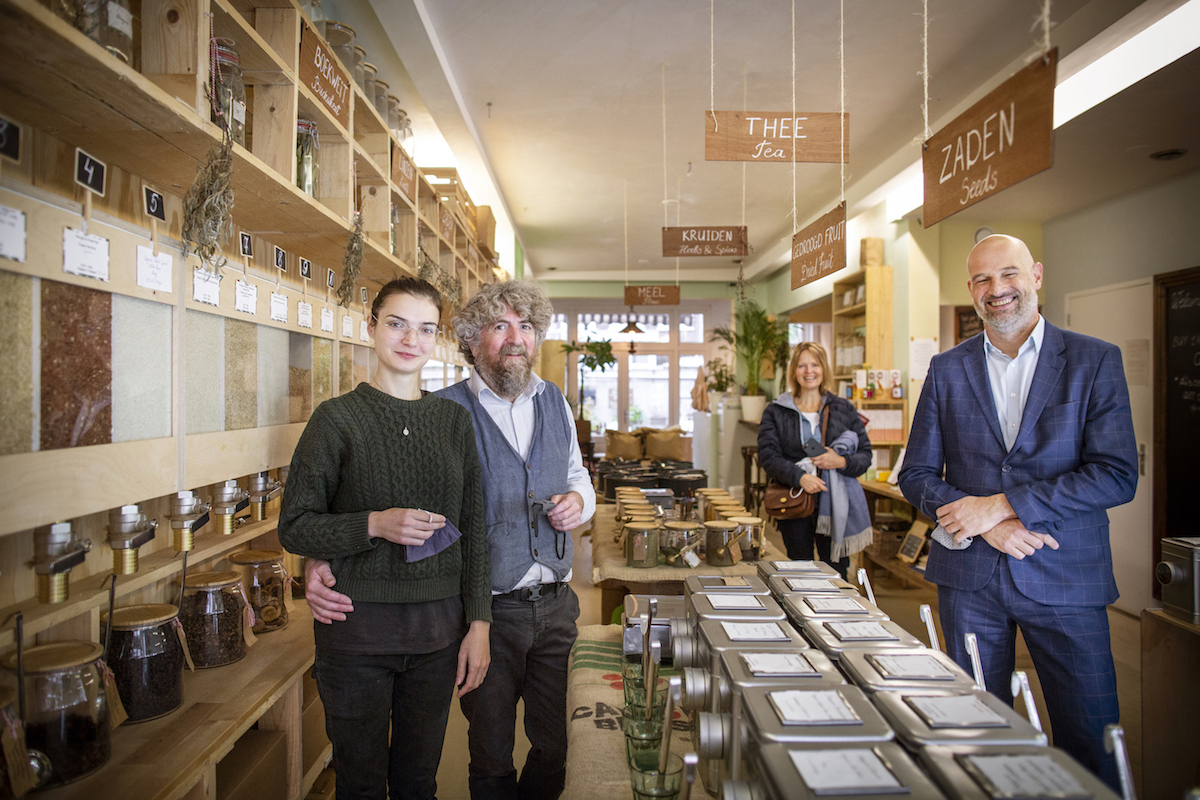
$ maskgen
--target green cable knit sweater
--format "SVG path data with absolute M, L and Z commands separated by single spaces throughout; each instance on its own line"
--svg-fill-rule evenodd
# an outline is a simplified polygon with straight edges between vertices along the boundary
M 353 392 L 321 403 L 309 420 L 294 453 L 283 498 L 278 529 L 281 544 L 292 553 L 330 561 L 338 590 L 356 601 L 409 603 L 439 600 L 461 594 L 467 621 L 491 620 L 490 568 L 485 536 L 480 467 L 470 415 L 462 406 L 429 393 L 416 401 L 399 400 L 362 382 Z M 395 507 L 421 509 L 442 514 L 464 534 L 458 541 L 439 554 L 413 563 L 406 562 L 404 547 L 385 540 L 368 538 L 368 513 Z

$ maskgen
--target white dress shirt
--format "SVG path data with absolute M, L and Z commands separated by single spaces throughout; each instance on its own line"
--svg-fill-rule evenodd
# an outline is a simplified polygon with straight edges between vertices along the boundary
M 990 388 L 1007 450 L 1011 451 L 1020 429 L 1024 406 L 1028 397 L 1042 347 L 1045 325 L 1045 319 L 1039 314 L 1038 321 L 1031 334 L 1021 346 L 1015 358 L 1010 358 L 992 344 L 985 333 L 984 344 Z
M 468 386 L 503 434 L 507 442 L 525 459 L 529 457 L 535 426 L 534 396 L 545 390 L 546 382 L 534 373 L 526 389 L 512 402 L 501 397 L 487 386 L 477 369 L 472 369 Z M 590 520 L 595 511 L 596 497 L 590 475 L 583 465 L 578 441 L 572 436 L 570 442 L 568 481 L 568 491 L 575 491 L 581 496 L 583 505 L 581 523 Z M 541 583 L 551 583 L 556 581 L 553 570 L 535 562 L 513 589 L 518 589 Z M 562 398 L 569 419 L 572 415 L 569 404 Z M 568 572 L 563 581 L 571 580 L 573 570 Z

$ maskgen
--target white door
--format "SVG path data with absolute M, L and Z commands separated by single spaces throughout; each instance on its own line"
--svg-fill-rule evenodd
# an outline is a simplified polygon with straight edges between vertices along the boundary
M 1139 456 L 1139 477 L 1135 499 L 1128 504 L 1109 510 L 1111 543 L 1116 581 L 1121 595 L 1115 606 L 1136 616 L 1145 608 L 1159 605 L 1152 598 L 1153 565 L 1152 554 L 1153 377 L 1152 373 L 1153 309 L 1153 287 L 1151 278 L 1065 295 L 1065 310 L 1068 329 L 1102 339 L 1120 346 L 1130 395 L 1132 415 Z

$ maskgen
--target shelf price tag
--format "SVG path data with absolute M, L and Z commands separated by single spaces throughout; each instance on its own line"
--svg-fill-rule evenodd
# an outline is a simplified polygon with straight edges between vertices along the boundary
M 64 272 L 107 282 L 109 278 L 109 241 L 104 238 L 65 227 L 63 237 L 63 266 Z
M 353 321 L 350 315 L 343 315 L 342 322 L 342 336 L 349 339 L 353 339 Z
M 15 123 L 0 116 L 0 157 L 16 163 L 20 162 L 21 139 L 21 127 Z
M 138 286 L 149 289 L 168 293 L 172 292 L 172 275 L 173 259 L 170 253 L 164 252 L 154 255 L 152 248 L 139 245 L 137 249 L 136 281 Z
M 286 296 L 279 293 L 272 292 L 270 295 L 270 320 L 283 323 L 288 323 L 288 305 Z
M 360 322 L 360 330 L 359 337 L 362 342 L 369 343 L 370 341 L 368 329 L 368 324 L 365 320 Z
M 332 333 L 334 330 L 334 313 L 330 308 L 326 307 L 321 309 L 321 316 L 320 327 L 322 332 Z
M 235 285 L 235 310 L 254 315 L 257 309 L 257 286 L 239 279 Z
M 195 267 L 193 277 L 193 301 L 219 307 L 220 291 L 220 281 L 222 277 L 216 273 L 208 271 L 200 267 Z
M 300 328 L 312 329 L 312 304 L 303 301 L 298 302 L 297 317 L 297 321 Z
M 77 147 L 75 151 L 75 182 L 102 198 L 105 194 L 107 165 L 84 151 Z
M 0 206 L 0 257 L 23 263 L 26 259 L 26 216 L 24 212 L 17 209 Z

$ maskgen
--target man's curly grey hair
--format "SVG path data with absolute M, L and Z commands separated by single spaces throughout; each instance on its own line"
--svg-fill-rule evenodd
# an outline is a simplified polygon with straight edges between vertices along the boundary
M 481 332 L 485 326 L 492 324 L 510 310 L 533 325 L 536 336 L 536 347 L 540 347 L 552 320 L 553 307 L 543 286 L 535 281 L 522 280 L 485 284 L 454 316 L 453 326 L 460 350 L 469 365 L 475 365 L 475 359 L 470 348 L 478 346 Z

